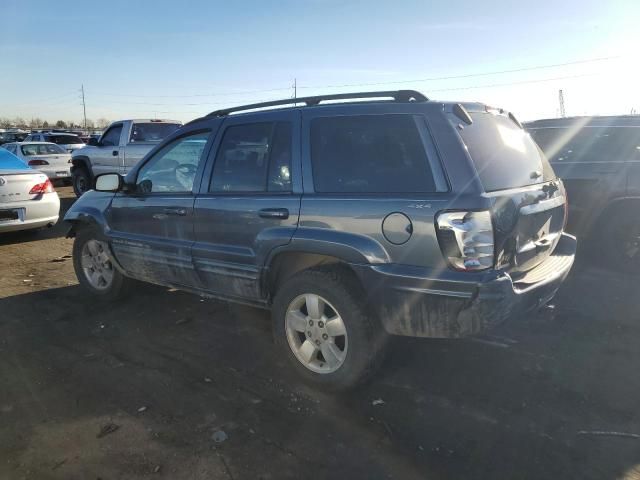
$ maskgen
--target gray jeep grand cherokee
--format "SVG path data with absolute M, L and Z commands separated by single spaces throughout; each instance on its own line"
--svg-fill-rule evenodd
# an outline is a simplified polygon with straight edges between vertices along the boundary
M 186 124 L 149 153 L 125 178 L 113 173 L 96 177 L 96 188 L 79 198 L 64 218 L 72 224 L 74 264 L 80 284 L 96 295 L 111 299 L 126 291 L 131 278 L 271 309 L 276 343 L 304 377 L 332 387 L 346 387 L 363 378 L 379 360 L 387 334 L 427 337 L 457 337 L 478 334 L 510 317 L 546 304 L 554 295 L 572 266 L 577 240 L 563 232 L 567 214 L 565 192 L 540 150 L 511 113 L 481 105 L 430 101 L 415 91 L 392 91 L 290 99 L 217 111 Z

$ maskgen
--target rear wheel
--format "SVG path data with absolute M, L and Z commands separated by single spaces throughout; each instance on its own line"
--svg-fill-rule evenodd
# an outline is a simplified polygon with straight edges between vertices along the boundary
M 78 198 L 91 188 L 91 180 L 89 174 L 85 168 L 76 168 L 72 174 L 72 183 L 74 192 Z
M 112 300 L 121 296 L 126 289 L 127 278 L 115 268 L 111 261 L 107 243 L 98 236 L 95 229 L 86 229 L 80 231 L 76 236 L 73 247 L 73 262 L 76 275 L 81 286 L 90 293 L 99 297 Z
M 284 355 L 288 358 L 289 362 L 306 380 L 331 388 L 340 389 L 354 386 L 368 377 L 380 363 L 386 335 L 375 319 L 368 315 L 363 302 L 360 287 L 354 279 L 340 270 L 335 271 L 319 269 L 301 272 L 287 281 L 279 288 L 274 300 L 272 313 L 275 339 Z

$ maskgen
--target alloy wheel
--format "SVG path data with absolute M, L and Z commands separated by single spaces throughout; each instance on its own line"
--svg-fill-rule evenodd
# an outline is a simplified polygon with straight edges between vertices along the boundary
M 297 296 L 289 305 L 286 312 L 285 327 L 288 344 L 298 361 L 307 368 L 315 373 L 326 374 L 335 372 L 342 366 L 346 358 L 348 345 L 348 336 L 344 321 L 334 306 L 324 298 L 315 294 L 308 293 Z
M 105 243 L 94 239 L 90 239 L 84 245 L 82 249 L 81 262 L 82 269 L 87 280 L 92 287 L 98 290 L 107 290 L 112 284 L 114 275 L 113 266 L 107 253 L 107 247 Z

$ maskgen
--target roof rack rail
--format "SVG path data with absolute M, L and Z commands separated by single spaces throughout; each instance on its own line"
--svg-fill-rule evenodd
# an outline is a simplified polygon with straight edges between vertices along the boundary
M 209 113 L 206 117 L 226 116 L 231 113 L 248 110 L 284 105 L 288 105 L 301 103 L 310 106 L 318 105 L 322 101 L 350 99 L 375 98 L 391 97 L 398 102 L 408 102 L 412 101 L 421 102 L 425 102 L 429 99 L 421 93 L 413 90 L 399 90 L 395 91 L 384 91 L 370 92 L 348 93 L 315 96 L 292 98 L 274 101 L 250 104 L 226 109 L 222 109 Z

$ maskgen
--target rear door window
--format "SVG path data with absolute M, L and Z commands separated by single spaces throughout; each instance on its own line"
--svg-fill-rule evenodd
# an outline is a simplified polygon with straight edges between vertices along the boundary
M 153 122 L 147 123 L 134 123 L 132 127 L 129 141 L 130 143 L 151 142 L 159 142 L 172 133 L 179 129 L 181 125 L 175 123 Z
M 422 116 L 392 114 L 387 115 L 359 115 L 316 118 L 311 123 L 311 156 L 315 191 L 322 193 L 424 193 L 446 191 L 447 186 Z
M 61 145 L 79 144 L 83 143 L 78 136 L 72 135 L 47 135 L 44 141 L 50 142 Z
M 564 163 L 575 162 L 600 162 L 640 160 L 640 127 L 593 127 L 575 126 L 563 128 L 536 128 L 530 130 L 531 135 L 552 162 Z
M 538 184 L 555 179 L 555 175 L 544 154 L 525 130 L 521 128 L 507 116 L 488 112 L 470 112 L 473 123 L 469 125 L 461 124 L 458 118 L 452 116 L 451 121 L 456 128 L 468 150 L 485 190 L 489 192 Z
M 57 145 L 53 144 L 32 144 L 28 145 L 22 145 L 21 148 L 22 154 L 26 156 L 41 155 L 66 154 L 65 150 Z

